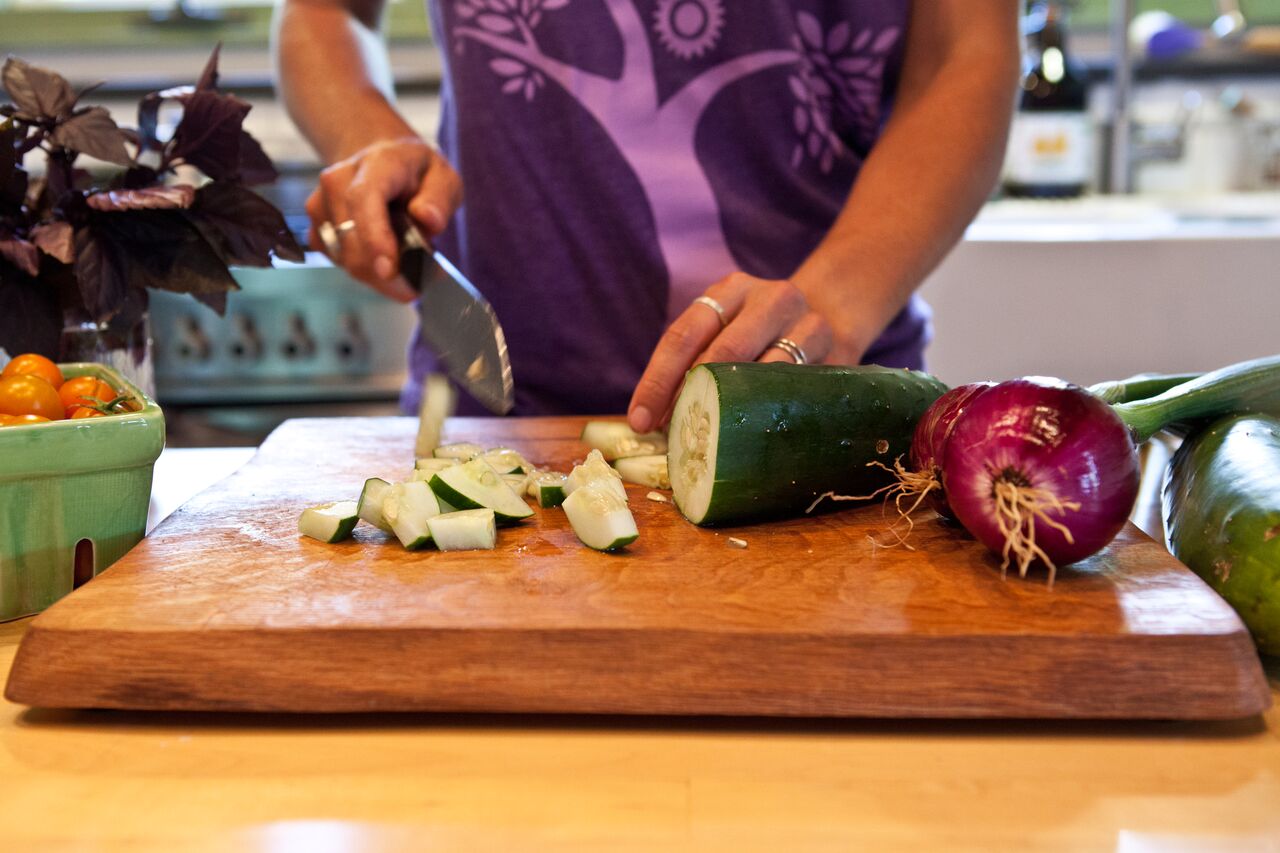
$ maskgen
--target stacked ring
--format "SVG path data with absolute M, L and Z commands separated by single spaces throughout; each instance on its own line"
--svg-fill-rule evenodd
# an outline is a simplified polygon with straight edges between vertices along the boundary
M 776 348 L 781 350 L 791 357 L 795 364 L 801 365 L 809 363 L 807 357 L 804 351 L 796 342 L 789 338 L 781 337 L 770 343 L 769 348 Z

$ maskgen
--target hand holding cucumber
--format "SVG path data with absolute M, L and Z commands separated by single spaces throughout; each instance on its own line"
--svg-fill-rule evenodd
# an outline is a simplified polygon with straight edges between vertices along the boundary
M 789 281 L 762 279 L 737 271 L 711 286 L 699 300 L 695 300 L 670 326 L 660 340 L 627 408 L 630 427 L 641 434 L 659 427 L 667 421 L 677 393 L 687 371 L 696 364 L 713 362 L 776 361 L 823 363 L 832 348 L 832 328 L 823 316 L 812 310 L 801 291 Z

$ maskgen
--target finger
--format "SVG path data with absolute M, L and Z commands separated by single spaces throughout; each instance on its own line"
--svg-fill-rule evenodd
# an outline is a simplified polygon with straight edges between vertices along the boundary
M 460 177 L 444 157 L 436 153 L 421 185 L 409 204 L 409 214 L 428 241 L 433 240 L 443 232 L 452 216 L 461 205 L 463 196 L 463 185 Z
M 833 339 L 830 327 L 822 316 L 814 312 L 809 312 L 790 328 L 781 335 L 795 342 L 803 351 L 808 363 L 815 364 L 822 363 L 830 352 Z M 776 347 L 770 346 L 760 355 L 758 361 L 765 363 L 783 361 L 790 362 L 795 360 L 790 354 Z
M 398 266 L 399 242 L 391 223 L 389 204 L 397 198 L 405 177 L 396 173 L 397 165 L 383 160 L 370 159 L 363 164 L 348 187 L 346 197 L 347 208 L 356 225 L 354 238 L 350 245 L 344 245 L 344 252 L 350 251 L 353 265 L 367 268 L 378 281 L 385 281 L 395 276 Z
M 660 340 L 634 392 L 628 411 L 628 420 L 631 428 L 639 432 L 646 432 L 656 427 L 670 407 L 684 375 L 696 359 L 721 332 L 720 315 L 706 305 L 693 303 L 670 326 Z M 707 293 L 724 307 L 727 316 L 732 317 L 740 311 L 755 280 L 747 276 L 735 274 L 708 288 Z
M 795 287 L 784 281 L 759 282 L 751 291 L 741 311 L 716 339 L 710 344 L 698 359 L 700 363 L 727 361 L 755 361 L 776 338 L 802 318 L 808 311 L 804 297 Z
M 308 244 L 312 249 L 328 255 L 328 248 L 319 235 L 319 228 L 323 223 L 331 221 L 327 204 L 321 191 L 317 188 L 307 199 L 304 206 L 310 222 L 308 233 Z M 340 262 L 335 258 L 331 258 L 336 263 Z
M 357 222 L 357 230 L 344 230 L 337 234 L 339 254 L 330 258 L 353 277 L 369 285 L 384 295 L 401 302 L 408 302 L 415 298 L 415 292 L 397 273 L 397 265 L 393 261 L 390 278 L 373 268 L 373 262 L 364 246 L 359 233 L 359 220 L 355 218 L 347 200 L 351 194 L 350 189 L 358 168 L 349 160 L 325 169 L 321 174 L 314 201 L 308 200 L 308 211 L 313 223 L 310 238 L 313 244 L 320 244 L 317 230 L 320 223 L 328 222 L 334 225 L 353 219 Z M 385 204 L 381 211 L 383 218 L 387 216 Z M 321 244 L 320 248 L 328 254 L 328 249 Z

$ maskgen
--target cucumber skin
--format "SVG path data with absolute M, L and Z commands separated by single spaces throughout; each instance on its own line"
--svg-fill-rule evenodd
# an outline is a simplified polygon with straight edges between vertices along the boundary
M 714 485 L 708 512 L 700 525 L 711 526 L 802 514 L 821 495 L 829 491 L 847 495 L 867 495 L 893 481 L 892 473 L 867 463 L 878 461 L 892 469 L 895 458 L 908 454 L 915 426 L 930 404 L 947 390 L 946 384 L 923 372 L 871 365 L 850 367 L 777 363 L 710 363 L 697 368 L 711 371 L 720 395 L 720 424 Z M 877 447 L 882 440 L 888 442 L 882 452 Z M 669 459 L 672 473 L 676 463 Z
M 1263 654 L 1280 655 L 1280 418 L 1247 414 L 1224 417 L 1188 438 L 1173 456 L 1161 500 L 1170 550 L 1236 609 Z

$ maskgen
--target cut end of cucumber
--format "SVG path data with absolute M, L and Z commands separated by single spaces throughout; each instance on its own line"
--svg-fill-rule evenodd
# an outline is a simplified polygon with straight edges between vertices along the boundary
M 325 504 L 305 509 L 299 518 L 298 529 L 300 534 L 328 543 L 338 542 L 350 536 L 359 518 L 357 502 L 348 500 Z
M 536 472 L 529 476 L 528 489 L 529 495 L 537 500 L 540 507 L 545 508 L 560 506 L 564 502 L 565 492 L 566 476 L 557 472 Z
M 617 459 L 613 464 L 624 482 L 655 488 L 670 489 L 667 455 L 647 455 Z
M 493 510 L 486 508 L 460 511 L 435 516 L 429 520 L 431 535 L 440 551 L 465 550 L 493 550 L 496 545 L 496 518 Z
M 385 532 L 389 533 L 393 532 L 390 525 L 383 516 L 383 503 L 385 495 L 391 484 L 380 478 L 369 478 L 365 483 L 358 502 L 357 509 L 359 518 Z
M 418 550 L 429 544 L 432 538 L 428 523 L 429 519 L 441 512 L 439 504 L 428 483 L 417 480 L 393 485 L 385 491 L 383 502 L 383 516 L 402 545 L 408 550 Z
M 702 367 L 695 367 L 689 374 L 675 405 L 672 418 L 667 459 L 669 476 L 675 502 L 687 519 L 697 525 L 707 517 L 715 484 L 716 458 L 717 449 L 714 437 L 719 434 L 719 391 L 712 372 Z
M 620 499 L 606 482 L 596 481 L 579 487 L 565 498 L 563 507 L 573 530 L 583 544 L 596 550 L 608 552 L 618 550 L 636 541 L 638 532 L 633 516 L 625 501 Z
M 567 477 L 565 483 L 565 493 L 566 497 L 578 489 L 589 484 L 598 482 L 604 484 L 618 496 L 625 504 L 627 500 L 626 490 L 620 474 L 605 461 L 600 451 L 593 449 L 582 464 L 575 466 Z
M 600 451 L 607 462 L 623 458 L 665 453 L 667 449 L 667 438 L 662 432 L 653 432 L 641 434 L 633 432 L 625 422 L 592 420 L 587 422 L 581 435 L 581 441 L 589 447 Z
M 445 458 L 465 462 L 479 456 L 484 452 L 484 448 L 474 443 L 463 442 L 437 446 L 432 453 L 435 458 Z

